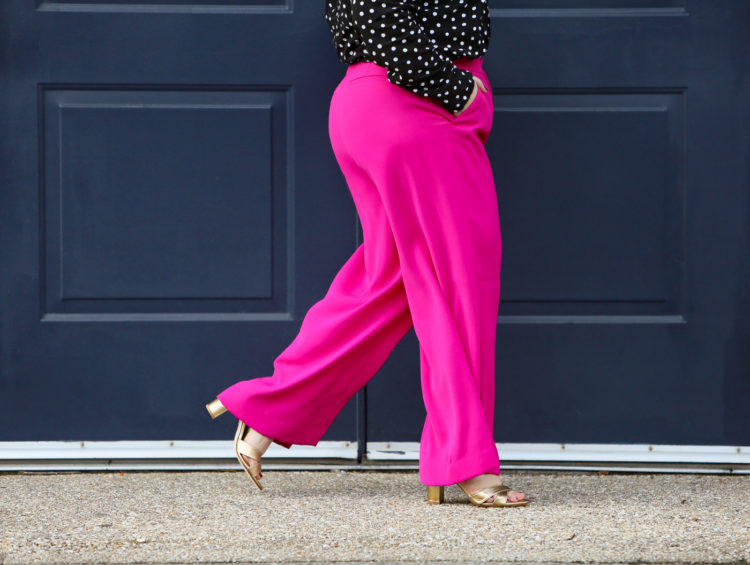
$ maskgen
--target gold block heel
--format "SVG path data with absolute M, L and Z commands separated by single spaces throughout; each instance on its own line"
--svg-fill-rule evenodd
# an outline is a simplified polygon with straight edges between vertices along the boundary
M 427 491 L 427 502 L 433 504 L 439 504 L 444 502 L 444 486 L 428 486 Z
M 213 420 L 228 410 L 225 407 L 218 398 L 205 405 Z

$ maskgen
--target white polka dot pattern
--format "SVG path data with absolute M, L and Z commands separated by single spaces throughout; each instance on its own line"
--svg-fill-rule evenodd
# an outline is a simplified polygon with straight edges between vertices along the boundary
M 455 114 L 461 110 L 469 99 L 474 87 L 474 82 L 470 71 L 456 67 L 451 60 L 462 57 L 484 57 L 491 37 L 488 0 L 326 0 L 325 15 L 340 61 L 348 64 L 360 61 L 370 61 L 387 68 L 387 80 L 417 94 L 437 98 L 447 110 Z

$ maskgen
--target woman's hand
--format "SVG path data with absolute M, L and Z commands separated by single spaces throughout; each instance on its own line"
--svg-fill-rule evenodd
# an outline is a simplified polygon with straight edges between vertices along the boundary
M 487 89 L 484 85 L 481 79 L 477 76 L 473 74 L 474 83 L 474 87 L 472 93 L 469 98 L 467 102 L 463 108 L 458 114 L 453 114 L 457 117 L 461 115 L 473 102 L 475 98 L 478 94 L 478 88 L 481 88 L 482 92 L 487 92 Z

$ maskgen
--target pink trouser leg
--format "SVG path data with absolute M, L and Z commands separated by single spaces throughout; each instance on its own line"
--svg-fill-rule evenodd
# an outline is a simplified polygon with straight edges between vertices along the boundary
M 393 349 L 413 325 L 408 306 L 396 250 L 386 216 L 377 192 L 356 168 L 350 168 L 346 156 L 341 156 L 347 183 L 352 187 L 356 205 L 362 221 L 364 240 L 335 276 L 325 296 L 308 310 L 297 336 L 275 360 L 273 375 L 238 382 L 217 395 L 228 410 L 251 427 L 284 447 L 294 444 L 316 445 L 346 403 L 381 367 Z
M 420 443 L 420 480 L 427 485 L 449 485 L 483 473 L 499 474 L 499 460 L 493 437 L 496 322 L 500 291 L 501 239 L 495 187 L 489 160 L 484 148 L 492 123 L 492 95 L 480 91 L 470 107 L 456 118 L 434 102 L 386 81 L 385 69 L 369 62 L 350 65 L 331 101 L 329 131 L 334 152 L 352 194 L 363 228 L 364 242 L 339 271 L 325 297 L 308 311 L 297 337 L 275 361 L 273 376 L 241 381 L 217 395 L 231 413 L 282 445 L 317 443 L 345 403 L 375 374 L 397 343 L 413 325 L 420 344 L 422 392 L 427 414 Z M 480 62 L 460 60 L 456 64 L 472 70 L 490 87 Z

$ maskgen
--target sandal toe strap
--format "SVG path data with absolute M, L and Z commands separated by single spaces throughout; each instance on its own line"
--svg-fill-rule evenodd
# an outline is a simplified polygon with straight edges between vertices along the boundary
M 242 454 L 246 455 L 252 458 L 257 460 L 260 468 L 260 462 L 262 454 L 259 449 L 248 443 L 240 439 L 237 443 L 237 451 Z
M 497 497 L 494 499 L 504 503 L 507 501 L 507 492 L 511 489 L 502 485 L 499 486 L 493 486 L 485 488 L 473 494 L 470 498 L 476 502 L 481 504 L 485 502 L 494 495 Z

